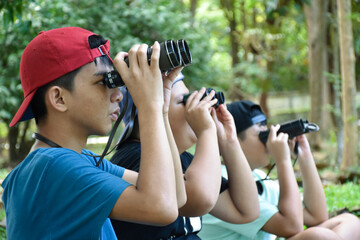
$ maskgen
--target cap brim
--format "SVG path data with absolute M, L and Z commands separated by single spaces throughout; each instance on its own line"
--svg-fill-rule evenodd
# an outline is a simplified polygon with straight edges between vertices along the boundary
M 23 121 L 29 120 L 29 119 L 33 118 L 33 114 L 29 106 L 31 101 L 33 98 L 36 92 L 37 91 L 33 91 L 27 96 L 25 98 L 22 103 L 17 112 L 13 118 L 9 125 L 11 127 L 15 126 L 18 122 Z

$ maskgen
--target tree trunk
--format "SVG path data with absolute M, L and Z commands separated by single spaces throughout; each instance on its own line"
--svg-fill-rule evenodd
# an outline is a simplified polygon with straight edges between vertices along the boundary
M 9 145 L 9 165 L 10 167 L 14 167 L 22 161 L 26 156 L 29 152 L 34 141 L 32 138 L 28 140 L 26 137 L 28 129 L 29 131 L 30 125 L 30 121 L 26 121 L 28 122 L 21 123 L 13 127 L 8 127 L 8 135 L 7 137 Z
M 310 1 L 310 6 L 305 4 L 304 9 L 306 18 L 308 37 L 308 42 L 309 52 L 308 56 L 309 62 L 309 80 L 311 104 L 309 120 L 319 125 L 322 130 L 323 127 L 322 122 L 323 94 L 323 84 L 324 60 L 323 53 L 326 42 L 325 40 L 326 32 L 325 13 L 327 8 L 324 8 L 326 4 L 327 0 L 320 0 L 316 1 Z M 312 146 L 317 149 L 321 148 L 322 139 L 321 138 L 321 134 L 309 135 L 309 140 Z
M 332 56 L 331 60 L 333 61 L 329 62 L 330 66 L 331 64 L 330 71 L 334 77 L 331 85 L 332 95 L 331 100 L 332 98 L 332 103 L 330 103 L 334 106 L 334 110 L 332 113 L 333 122 L 335 126 L 336 137 L 337 143 L 337 152 L 335 165 L 337 169 L 341 166 L 344 145 L 343 136 L 343 128 L 341 112 L 341 84 L 339 76 L 340 74 L 340 68 L 339 70 L 340 65 L 339 46 L 339 37 L 337 24 L 331 24 L 330 34 L 329 38 L 331 42 Z M 331 0 L 331 10 L 333 17 L 337 23 L 337 13 L 336 0 Z
M 198 0 L 191 0 L 190 3 L 190 10 L 192 19 L 192 23 L 193 25 L 194 21 L 196 13 L 197 6 Z
M 18 137 L 19 129 L 18 125 L 10 128 L 8 128 L 8 134 L 9 152 L 9 162 L 10 166 L 15 166 L 18 162 L 19 161 L 18 157 L 18 153 L 16 147 Z
M 326 131 L 321 131 L 321 134 L 323 138 L 328 139 L 330 135 L 330 131 L 327 130 L 332 129 L 333 129 L 333 125 L 331 117 L 331 113 L 328 108 L 328 107 L 331 103 L 330 97 L 331 85 L 329 79 L 330 77 L 326 74 L 322 74 L 323 97 L 322 104 L 322 124 L 321 128 Z M 327 24 L 326 18 L 326 14 L 324 14 L 326 28 L 325 35 L 325 44 L 326 44 L 323 48 L 323 72 L 329 73 L 330 72 L 329 67 L 329 54 L 332 54 L 327 49 L 331 49 L 330 42 L 330 29 L 329 24 Z M 326 6 L 325 10 L 328 10 L 328 6 Z
M 340 44 L 341 69 L 342 85 L 342 101 L 343 113 L 344 137 L 344 144 L 343 159 L 341 167 L 342 170 L 346 170 L 350 168 L 358 165 L 357 154 L 358 135 L 357 124 L 356 99 L 355 69 L 355 60 L 353 42 L 352 23 L 350 18 L 351 10 L 351 0 L 337 0 L 338 12 Z
M 237 20 L 235 8 L 234 3 L 234 1 L 230 0 L 221 0 L 220 2 L 225 16 L 229 23 L 230 32 L 229 33 L 232 61 L 232 66 L 235 67 L 240 61 L 238 54 L 239 50 L 239 46 L 240 44 L 238 36 L 236 29 L 237 25 Z
M 242 21 L 241 19 L 243 26 L 243 36 L 246 33 L 247 29 L 246 13 L 245 2 L 246 1 L 241 1 L 240 5 L 241 7 L 241 17 Z M 248 59 L 248 52 L 246 48 L 244 48 L 244 61 L 247 61 Z

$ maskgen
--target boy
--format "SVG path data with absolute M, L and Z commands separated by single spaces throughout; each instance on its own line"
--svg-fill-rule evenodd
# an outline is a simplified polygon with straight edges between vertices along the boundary
M 22 56 L 20 66 L 20 74 L 25 98 L 21 106 L 10 124 L 11 127 L 19 122 L 35 118 L 37 126 L 36 140 L 29 154 L 7 177 L 2 184 L 4 189 L 3 200 L 6 212 L 8 239 L 116 239 L 109 218 L 158 225 L 165 225 L 174 221 L 178 215 L 174 171 L 171 152 L 162 116 L 164 101 L 162 79 L 158 64 L 160 47 L 155 41 L 150 66 L 146 59 L 148 45 L 134 45 L 128 53 L 119 52 L 114 59 L 114 65 L 122 77 L 138 107 L 140 129 L 143 139 L 143 158 L 140 174 L 116 166 L 107 161 L 98 162 L 99 157 L 84 148 L 89 135 L 105 135 L 111 128 L 120 110 L 118 104 L 122 97 L 121 91 L 117 88 L 109 89 L 104 82 L 104 75 L 114 68 L 109 54 L 110 43 L 102 37 L 84 29 L 73 27 L 67 27 L 42 32 L 29 43 Z M 130 68 L 124 61 L 125 56 L 129 56 Z M 152 173 L 161 170 L 161 176 Z M 154 144 L 155 137 L 161 144 Z M 127 181 L 137 183 L 131 186 Z
M 220 105 L 216 111 L 213 107 L 217 100 L 211 100 L 214 95 L 214 90 L 201 101 L 205 88 L 194 92 L 188 99 L 185 106 L 183 102 L 183 97 L 190 92 L 184 84 L 184 77 L 181 75 L 173 82 L 168 116 L 164 116 L 169 123 L 181 156 L 181 163 L 183 168 L 187 197 L 187 202 L 179 211 L 179 218 L 173 223 L 163 227 L 155 227 L 118 221 L 112 221 L 116 233 L 119 239 L 130 239 L 138 231 L 137 239 L 200 239 L 197 234 L 201 229 L 201 216 L 209 212 L 220 218 L 237 223 L 243 223 L 251 221 L 258 216 L 258 204 L 256 186 L 252 180 L 251 171 L 237 140 L 235 126 L 232 116 L 226 109 L 225 105 Z M 140 138 L 136 118 L 135 118 L 133 130 L 127 139 L 121 139 L 117 151 L 113 156 L 111 161 L 121 166 L 138 171 L 140 162 Z M 220 164 L 220 152 L 230 169 L 229 183 L 223 181 L 220 188 L 221 173 Z M 195 156 L 185 151 L 196 143 Z M 127 130 L 131 124 L 131 120 L 127 120 Z
M 260 206 L 260 217 L 251 223 L 238 225 L 229 224 L 209 216 L 204 217 L 204 227 L 201 236 L 204 240 L 209 239 L 273 239 L 277 236 L 294 240 L 303 239 L 360 239 L 360 220 L 350 214 L 343 214 L 328 220 L 328 216 L 325 195 L 311 152 L 309 144 L 304 134 L 291 141 L 292 150 L 297 140 L 298 144 L 298 159 L 302 176 L 304 193 L 302 202 L 299 190 L 291 163 L 290 152 L 288 145 L 288 135 L 283 133 L 276 134 L 280 126 L 271 126 L 270 133 L 266 145 L 261 142 L 259 136 L 260 131 L 266 130 L 266 118 L 259 105 L 253 103 L 249 101 L 238 101 L 228 105 L 228 109 L 234 117 L 239 140 L 251 168 L 258 187 Z M 274 159 L 277 167 L 278 177 L 278 183 L 267 178 L 265 173 L 257 169 L 268 165 L 270 156 Z M 303 230 L 304 223 L 309 229 Z

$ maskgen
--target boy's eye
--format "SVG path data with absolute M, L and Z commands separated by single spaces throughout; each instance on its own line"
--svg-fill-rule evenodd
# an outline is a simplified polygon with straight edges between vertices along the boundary
M 106 80 L 102 79 L 101 80 L 97 82 L 97 84 L 104 85 L 106 85 L 105 81 Z
M 183 103 L 184 95 L 178 97 L 176 102 L 179 104 L 182 104 Z

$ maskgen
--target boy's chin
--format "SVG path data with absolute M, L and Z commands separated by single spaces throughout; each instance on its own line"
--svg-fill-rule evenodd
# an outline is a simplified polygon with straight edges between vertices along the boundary
M 259 162 L 259 166 L 256 168 L 263 168 L 267 167 L 270 163 L 270 161 L 268 157 L 266 160 Z

